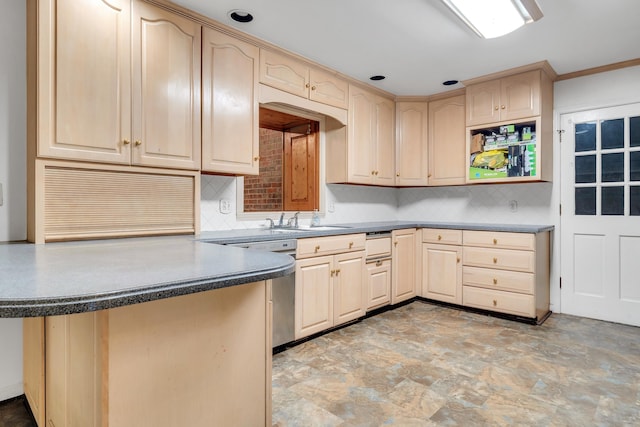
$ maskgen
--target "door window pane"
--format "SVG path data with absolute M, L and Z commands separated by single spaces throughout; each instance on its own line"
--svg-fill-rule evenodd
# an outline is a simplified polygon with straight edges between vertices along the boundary
M 630 180 L 633 181 L 640 181 L 640 152 L 630 152 Z
M 596 155 L 588 155 L 586 156 L 575 156 L 575 183 L 592 183 L 596 181 Z
M 602 196 L 601 203 L 601 211 L 602 215 L 624 215 L 624 187 L 620 186 L 616 187 L 604 187 L 600 190 L 602 191 L 601 196 Z
M 602 164 L 601 174 L 602 182 L 619 182 L 624 181 L 624 153 L 613 153 L 611 154 L 604 154 L 601 156 Z
M 630 189 L 630 215 L 635 216 L 640 216 L 640 186 L 631 186 Z
M 620 148 L 624 147 L 624 119 L 615 119 L 601 122 L 601 135 L 602 149 Z
M 575 125 L 575 152 L 591 151 L 596 149 L 596 123 L 580 123 Z
M 630 146 L 635 147 L 640 146 L 640 116 L 636 117 L 630 117 Z
M 583 188 L 575 188 L 575 215 L 596 215 L 596 187 L 585 187 Z

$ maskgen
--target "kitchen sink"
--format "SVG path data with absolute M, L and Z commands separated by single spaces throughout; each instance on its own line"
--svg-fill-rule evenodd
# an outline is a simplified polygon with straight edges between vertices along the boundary
M 313 231 L 321 231 L 338 230 L 352 228 L 347 226 L 336 226 L 328 225 L 326 226 L 302 226 L 298 228 L 274 228 L 270 230 L 273 233 L 291 233 Z

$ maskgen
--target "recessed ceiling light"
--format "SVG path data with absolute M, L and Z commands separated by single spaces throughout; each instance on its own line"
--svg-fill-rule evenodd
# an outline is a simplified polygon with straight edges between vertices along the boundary
M 253 19 L 253 15 L 246 11 L 237 9 L 238 10 L 233 10 L 228 13 L 228 16 L 233 20 L 240 23 L 247 23 L 252 21 Z
M 447 80 L 442 83 L 443 85 L 448 86 L 454 85 L 460 82 L 457 80 Z
M 382 75 L 375 75 L 370 77 L 370 80 L 375 81 L 384 80 L 386 77 Z

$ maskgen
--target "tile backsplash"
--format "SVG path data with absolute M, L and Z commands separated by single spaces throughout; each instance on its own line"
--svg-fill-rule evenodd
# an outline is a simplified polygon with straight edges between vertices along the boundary
M 325 185 L 325 212 L 322 218 L 322 223 L 334 223 L 397 220 L 454 221 L 458 222 L 503 223 L 554 224 L 555 218 L 553 187 L 552 183 L 528 183 L 526 184 L 502 184 L 444 187 L 416 188 L 391 188 L 333 184 Z M 201 179 L 201 231 L 210 231 L 232 229 L 253 228 L 265 225 L 265 220 L 237 219 L 236 214 L 236 177 L 203 175 Z M 229 213 L 223 213 L 219 202 L 223 199 L 230 202 Z

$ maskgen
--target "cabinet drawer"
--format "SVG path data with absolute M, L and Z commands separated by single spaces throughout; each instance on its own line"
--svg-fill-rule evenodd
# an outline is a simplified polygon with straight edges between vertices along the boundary
M 533 295 L 535 282 L 533 273 L 518 272 L 512 271 L 463 266 L 463 284 L 476 286 L 491 289 L 501 290 L 529 294 Z
M 298 239 L 297 244 L 297 259 L 315 256 L 334 254 L 365 249 L 365 234 L 350 234 L 344 235 L 327 237 L 315 238 Z
M 534 273 L 535 265 L 535 256 L 534 252 L 528 251 L 522 251 L 502 249 L 493 249 L 481 247 L 463 247 L 463 262 L 465 266 L 470 266 L 483 267 L 507 270 L 511 270 Z
M 493 232 L 491 231 L 475 231 L 465 230 L 463 233 L 464 246 L 474 246 L 491 247 L 508 249 L 535 250 L 535 235 L 528 233 Z
M 496 290 L 492 290 L 470 286 L 463 286 L 463 305 L 483 309 L 522 316 L 531 318 L 535 317 L 535 301 L 533 296 L 517 293 Z
M 391 256 L 391 237 L 386 237 L 382 238 L 366 239 L 366 257 L 368 258 L 379 257 L 387 255 Z
M 439 229 L 424 228 L 422 231 L 422 241 L 426 243 L 448 244 L 455 245 L 461 245 L 463 240 L 462 235 L 462 230 Z

